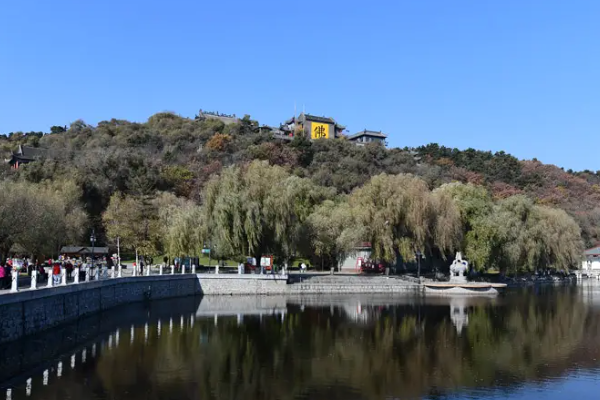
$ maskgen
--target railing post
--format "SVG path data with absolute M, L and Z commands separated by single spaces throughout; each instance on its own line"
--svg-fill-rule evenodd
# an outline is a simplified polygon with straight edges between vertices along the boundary
M 215 274 L 219 274 L 219 264 L 216 264 L 215 269 Z
M 114 279 L 116 275 L 115 274 L 115 266 L 113 266 L 115 265 L 111 266 L 111 278 L 113 278 Z
M 47 275 L 48 275 L 47 286 L 49 288 L 53 287 L 54 283 L 54 281 L 53 268 L 51 267 Z
M 76 266 L 73 271 L 74 275 L 74 284 L 79 284 L 80 280 L 80 267 Z
M 101 268 L 97 267 L 95 269 L 95 280 L 99 280 L 100 278 L 100 269 Z
M 181 274 L 185 274 L 185 270 L 186 268 L 185 264 L 182 264 L 181 267 Z
M 67 277 L 66 268 L 61 268 L 61 285 L 63 285 L 63 286 L 67 284 Z
M 91 271 L 89 266 L 86 266 L 85 277 L 85 282 L 89 282 L 91 278 Z
M 18 292 L 18 272 L 17 270 L 13 270 L 12 273 L 12 277 L 11 292 Z
M 32 290 L 37 289 L 37 271 L 35 270 L 33 270 L 31 276 L 31 288 Z
M 118 269 L 118 278 L 121 278 L 122 276 L 122 266 L 119 262 Z
M 137 276 L 137 265 L 134 265 L 133 267 L 133 271 L 132 276 L 135 276 L 133 277 Z
M 173 265 L 171 265 L 171 274 L 173 275 L 175 272 L 175 266 Z
M 159 267 L 159 275 L 163 275 L 163 269 L 164 265 L 162 264 L 160 264 Z
M 192 266 L 192 274 L 196 274 L 196 266 L 194 263 Z
M 147 276 L 150 276 L 151 265 L 149 264 L 147 265 L 146 266 L 146 270 L 145 273 L 146 271 L 145 275 Z

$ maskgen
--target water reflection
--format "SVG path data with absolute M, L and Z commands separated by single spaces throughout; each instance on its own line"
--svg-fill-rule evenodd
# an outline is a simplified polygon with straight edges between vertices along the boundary
M 598 376 L 600 346 L 600 286 L 523 289 L 498 299 L 361 296 L 307 297 L 221 297 L 187 300 L 165 306 L 161 303 L 152 304 L 149 309 L 137 310 L 138 319 L 131 324 L 118 321 L 87 343 L 74 343 L 75 351 L 58 353 L 49 364 L 18 371 L 21 376 L 7 378 L 4 386 L 7 398 L 18 399 L 198 399 L 363 399 L 467 396 L 471 398 L 524 396 L 531 387 L 531 398 L 539 398 L 539 384 L 579 376 L 585 371 L 588 382 Z

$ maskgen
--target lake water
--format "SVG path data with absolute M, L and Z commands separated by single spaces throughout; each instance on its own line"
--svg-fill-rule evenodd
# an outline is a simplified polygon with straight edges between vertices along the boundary
M 208 399 L 435 399 L 600 399 L 600 286 L 587 282 L 583 285 L 513 290 L 495 299 L 364 296 L 304 297 L 192 298 L 134 305 L 110 311 L 23 341 L 0 347 L 0 386 L 4 394 L 12 399 L 111 400 L 159 399 L 163 400 Z

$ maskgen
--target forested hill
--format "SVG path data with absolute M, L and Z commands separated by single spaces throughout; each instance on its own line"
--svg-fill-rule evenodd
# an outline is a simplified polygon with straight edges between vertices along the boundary
M 48 180 L 60 182 L 71 181 L 82 189 L 84 206 L 98 230 L 102 231 L 101 214 L 106 209 L 111 195 L 117 191 L 139 196 L 165 191 L 200 201 L 200 193 L 211 175 L 232 164 L 244 164 L 256 159 L 287 167 L 290 172 L 301 177 L 308 177 L 321 186 L 335 187 L 339 193 L 348 193 L 367 182 L 370 177 L 384 172 L 389 174 L 412 173 L 424 179 L 431 189 L 452 181 L 467 182 L 486 186 L 493 197 L 502 198 L 521 193 L 531 197 L 536 203 L 563 208 L 580 224 L 586 245 L 594 244 L 600 236 L 600 172 L 573 172 L 532 160 L 521 161 L 503 152 L 494 153 L 472 149 L 460 150 L 432 144 L 413 149 L 388 149 L 376 144 L 359 147 L 344 139 L 311 141 L 297 138 L 290 142 L 276 139 L 269 134 L 256 132 L 257 123 L 246 116 L 240 123 L 226 125 L 215 119 L 202 120 L 183 118 L 171 113 L 161 113 L 151 116 L 146 123 L 134 123 L 122 120 L 102 121 L 95 127 L 78 120 L 67 127 L 53 126 L 50 133 L 35 132 L 0 135 L 0 149 L 6 157 L 21 144 L 47 149 L 41 160 L 12 171 L 5 162 L 0 171 L 2 179 L 25 180 L 36 183 Z

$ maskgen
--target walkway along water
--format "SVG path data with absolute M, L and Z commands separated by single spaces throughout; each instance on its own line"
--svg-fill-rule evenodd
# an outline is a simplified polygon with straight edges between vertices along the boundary
M 0 344 L 21 338 L 91 314 L 125 304 L 150 300 L 197 295 L 256 295 L 330 293 L 395 293 L 420 292 L 421 288 L 419 284 L 394 278 L 309 275 L 303 276 L 301 281 L 291 284 L 294 279 L 288 275 L 202 274 L 196 274 L 193 266 L 190 272 L 175 273 L 174 268 L 170 268 L 169 274 L 163 275 L 153 275 L 145 271 L 144 275 L 124 277 L 122 271 L 103 273 L 87 274 L 84 281 L 69 283 L 63 277 L 57 287 L 49 284 L 40 289 L 33 275 L 31 287 L 22 291 L 18 285 L 18 277 L 14 277 L 11 293 L 5 292 L 0 297 Z

